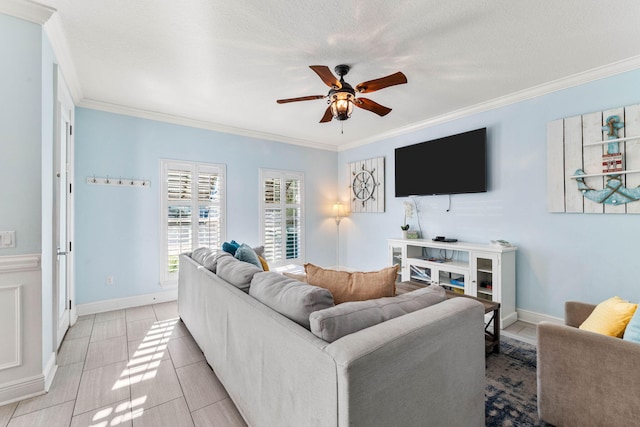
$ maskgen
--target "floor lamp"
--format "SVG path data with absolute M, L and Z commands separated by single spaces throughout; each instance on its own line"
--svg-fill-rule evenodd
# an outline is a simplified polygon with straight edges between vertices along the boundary
M 338 202 L 333 205 L 333 214 L 336 222 L 337 228 L 337 258 L 336 269 L 339 270 L 340 268 L 340 237 L 339 228 L 342 217 L 344 217 L 344 212 L 343 205 Z

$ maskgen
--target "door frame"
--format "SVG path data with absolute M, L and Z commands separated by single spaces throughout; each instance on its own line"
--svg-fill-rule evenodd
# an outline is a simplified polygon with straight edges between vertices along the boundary
M 75 303 L 74 260 L 72 243 L 74 239 L 74 180 L 74 150 L 75 118 L 75 106 L 59 67 L 54 65 L 54 89 L 55 93 L 54 100 L 54 141 L 52 165 L 54 198 L 56 198 L 55 187 L 59 185 L 56 176 L 58 157 L 57 152 L 61 130 L 60 125 L 63 108 L 69 110 L 69 122 L 71 127 L 67 143 L 67 168 L 66 227 L 67 243 L 66 247 L 60 249 L 67 252 L 66 259 L 66 276 L 69 300 L 71 301 L 69 308 L 69 327 L 73 326 L 77 320 L 76 304 Z M 53 307 L 53 328 L 55 347 L 57 351 L 61 342 L 60 334 L 64 331 L 59 330 L 59 324 L 60 314 L 58 308 L 59 299 L 58 284 L 58 257 L 57 253 L 58 245 L 58 224 L 57 217 L 59 213 L 59 209 L 56 199 L 53 203 L 54 210 L 52 214 L 54 215 L 52 247 L 52 278 L 53 296 L 52 301 Z

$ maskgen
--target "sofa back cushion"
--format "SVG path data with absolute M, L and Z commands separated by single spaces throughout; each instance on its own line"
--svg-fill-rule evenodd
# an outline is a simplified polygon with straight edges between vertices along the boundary
M 394 297 L 388 297 L 365 301 L 349 302 L 330 308 L 310 313 L 310 328 L 312 333 L 318 337 L 328 342 L 332 342 L 344 336 L 383 322 L 446 300 L 445 289 L 436 284 Z
M 249 290 L 249 294 L 267 306 L 308 329 L 310 328 L 309 317 L 312 312 L 335 306 L 330 292 L 326 289 L 306 284 L 296 280 L 288 278 L 274 272 L 262 272 L 254 275 Z
M 250 263 L 238 260 L 231 256 L 226 256 L 219 259 L 218 262 L 216 274 L 222 279 L 228 282 L 242 290 L 248 292 L 253 276 L 263 270 Z
M 232 256 L 228 253 L 220 250 L 202 247 L 194 250 L 191 255 L 192 259 L 202 265 L 206 268 L 216 274 L 218 260 L 223 257 L 228 256 Z
M 375 272 L 350 272 L 325 269 L 309 263 L 308 262 L 305 266 L 307 281 L 310 285 L 322 287 L 327 289 L 332 293 L 335 304 L 352 301 L 360 301 L 384 297 L 391 297 L 395 295 L 395 283 L 397 276 L 398 264 Z

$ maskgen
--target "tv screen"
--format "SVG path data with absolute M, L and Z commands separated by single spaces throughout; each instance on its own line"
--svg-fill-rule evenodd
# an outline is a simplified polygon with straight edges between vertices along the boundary
M 476 130 L 395 149 L 395 197 L 404 197 L 416 195 L 429 195 L 487 192 L 486 163 L 486 127 Z

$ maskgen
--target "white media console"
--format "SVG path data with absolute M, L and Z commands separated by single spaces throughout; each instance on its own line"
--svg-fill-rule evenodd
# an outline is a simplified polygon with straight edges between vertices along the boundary
M 400 268 L 399 280 L 417 282 L 427 285 L 438 284 L 452 291 L 501 303 L 501 328 L 505 328 L 517 320 L 515 300 L 516 296 L 516 258 L 517 247 L 502 247 L 461 242 L 448 243 L 423 239 L 399 239 L 388 239 L 389 261 L 390 265 L 399 264 Z

